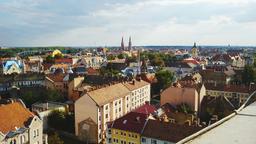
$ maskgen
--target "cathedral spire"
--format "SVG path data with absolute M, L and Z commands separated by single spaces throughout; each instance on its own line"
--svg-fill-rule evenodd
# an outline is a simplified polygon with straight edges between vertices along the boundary
M 194 42 L 194 47 L 193 45 L 194 49 L 196 46 L 196 42 Z
M 131 51 L 132 50 L 132 46 L 131 35 L 129 38 L 128 50 Z
M 121 50 L 125 50 L 123 37 L 122 36 L 121 45 Z

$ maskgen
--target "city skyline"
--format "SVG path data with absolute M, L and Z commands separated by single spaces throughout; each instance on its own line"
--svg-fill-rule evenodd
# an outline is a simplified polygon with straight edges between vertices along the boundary
M 126 1 L 108 0 L 85 1 L 79 0 L 75 1 L 29 0 L 4 0 L 0 2 L 0 16 L 1 20 L 0 29 L 0 45 L 3 46 L 95 46 L 119 46 L 123 35 L 125 44 L 128 45 L 128 39 L 131 35 L 133 45 L 192 45 L 194 41 L 201 45 L 249 45 L 251 46 L 256 45 L 254 38 L 256 35 L 256 15 L 252 12 L 256 7 L 256 0 L 155 0 L 137 0 Z

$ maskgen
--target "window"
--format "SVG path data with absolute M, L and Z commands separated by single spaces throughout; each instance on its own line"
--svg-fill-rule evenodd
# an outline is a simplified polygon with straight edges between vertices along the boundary
M 119 112 L 121 112 L 121 108 L 119 108 Z
M 25 142 L 25 136 L 23 134 L 20 138 L 21 144 L 24 144 Z
M 152 139 L 151 142 L 151 144 L 157 144 L 157 141 Z
M 168 144 L 168 142 L 164 142 L 164 144 Z
M 37 136 L 39 136 L 39 129 L 37 129 Z
M 105 108 L 105 110 L 108 110 L 108 105 L 106 105 Z
M 36 130 L 32 131 L 34 132 L 34 139 L 36 136 Z
M 147 139 L 143 138 L 141 139 L 142 143 L 145 143 L 147 141 L 145 140 Z
M 119 133 L 122 135 L 123 135 L 123 132 Z
M 108 118 L 108 114 L 106 114 L 105 116 L 106 120 Z
M 108 142 L 111 143 L 111 138 L 110 139 L 109 137 Z

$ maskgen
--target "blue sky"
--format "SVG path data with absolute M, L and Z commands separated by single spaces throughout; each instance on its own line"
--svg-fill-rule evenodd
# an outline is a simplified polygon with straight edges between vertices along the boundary
M 95 46 L 111 46 L 120 45 L 120 40 L 123 35 L 128 44 L 128 37 L 132 36 L 134 45 L 192 45 L 195 40 L 201 45 L 256 45 L 256 0 L 0 0 L 0 46 Z

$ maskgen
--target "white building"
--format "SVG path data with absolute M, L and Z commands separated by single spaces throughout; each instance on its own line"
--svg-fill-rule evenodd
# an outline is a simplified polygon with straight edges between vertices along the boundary
M 43 128 L 46 129 L 48 128 L 47 122 L 48 124 L 48 116 L 54 111 L 56 111 L 67 112 L 68 106 L 67 104 L 55 102 L 47 102 L 45 103 L 36 103 L 32 105 L 32 111 L 38 113 L 39 117 L 43 120 Z
M 98 143 L 105 139 L 105 132 L 107 127 L 107 123 L 116 119 L 122 116 L 138 107 L 142 105 L 147 101 L 150 101 L 150 84 L 142 80 L 138 81 L 134 80 L 131 82 L 120 83 L 109 86 L 95 90 L 89 92 L 80 98 L 75 102 L 75 129 L 76 135 L 82 140 L 87 141 L 94 143 Z
M 40 118 L 35 115 L 28 110 L 25 106 L 22 101 L 18 101 L 14 102 L 15 101 L 9 101 L 9 103 L 0 105 L 0 143 L 3 144 L 23 144 L 27 143 L 34 144 L 43 144 L 43 123 L 40 119 Z

